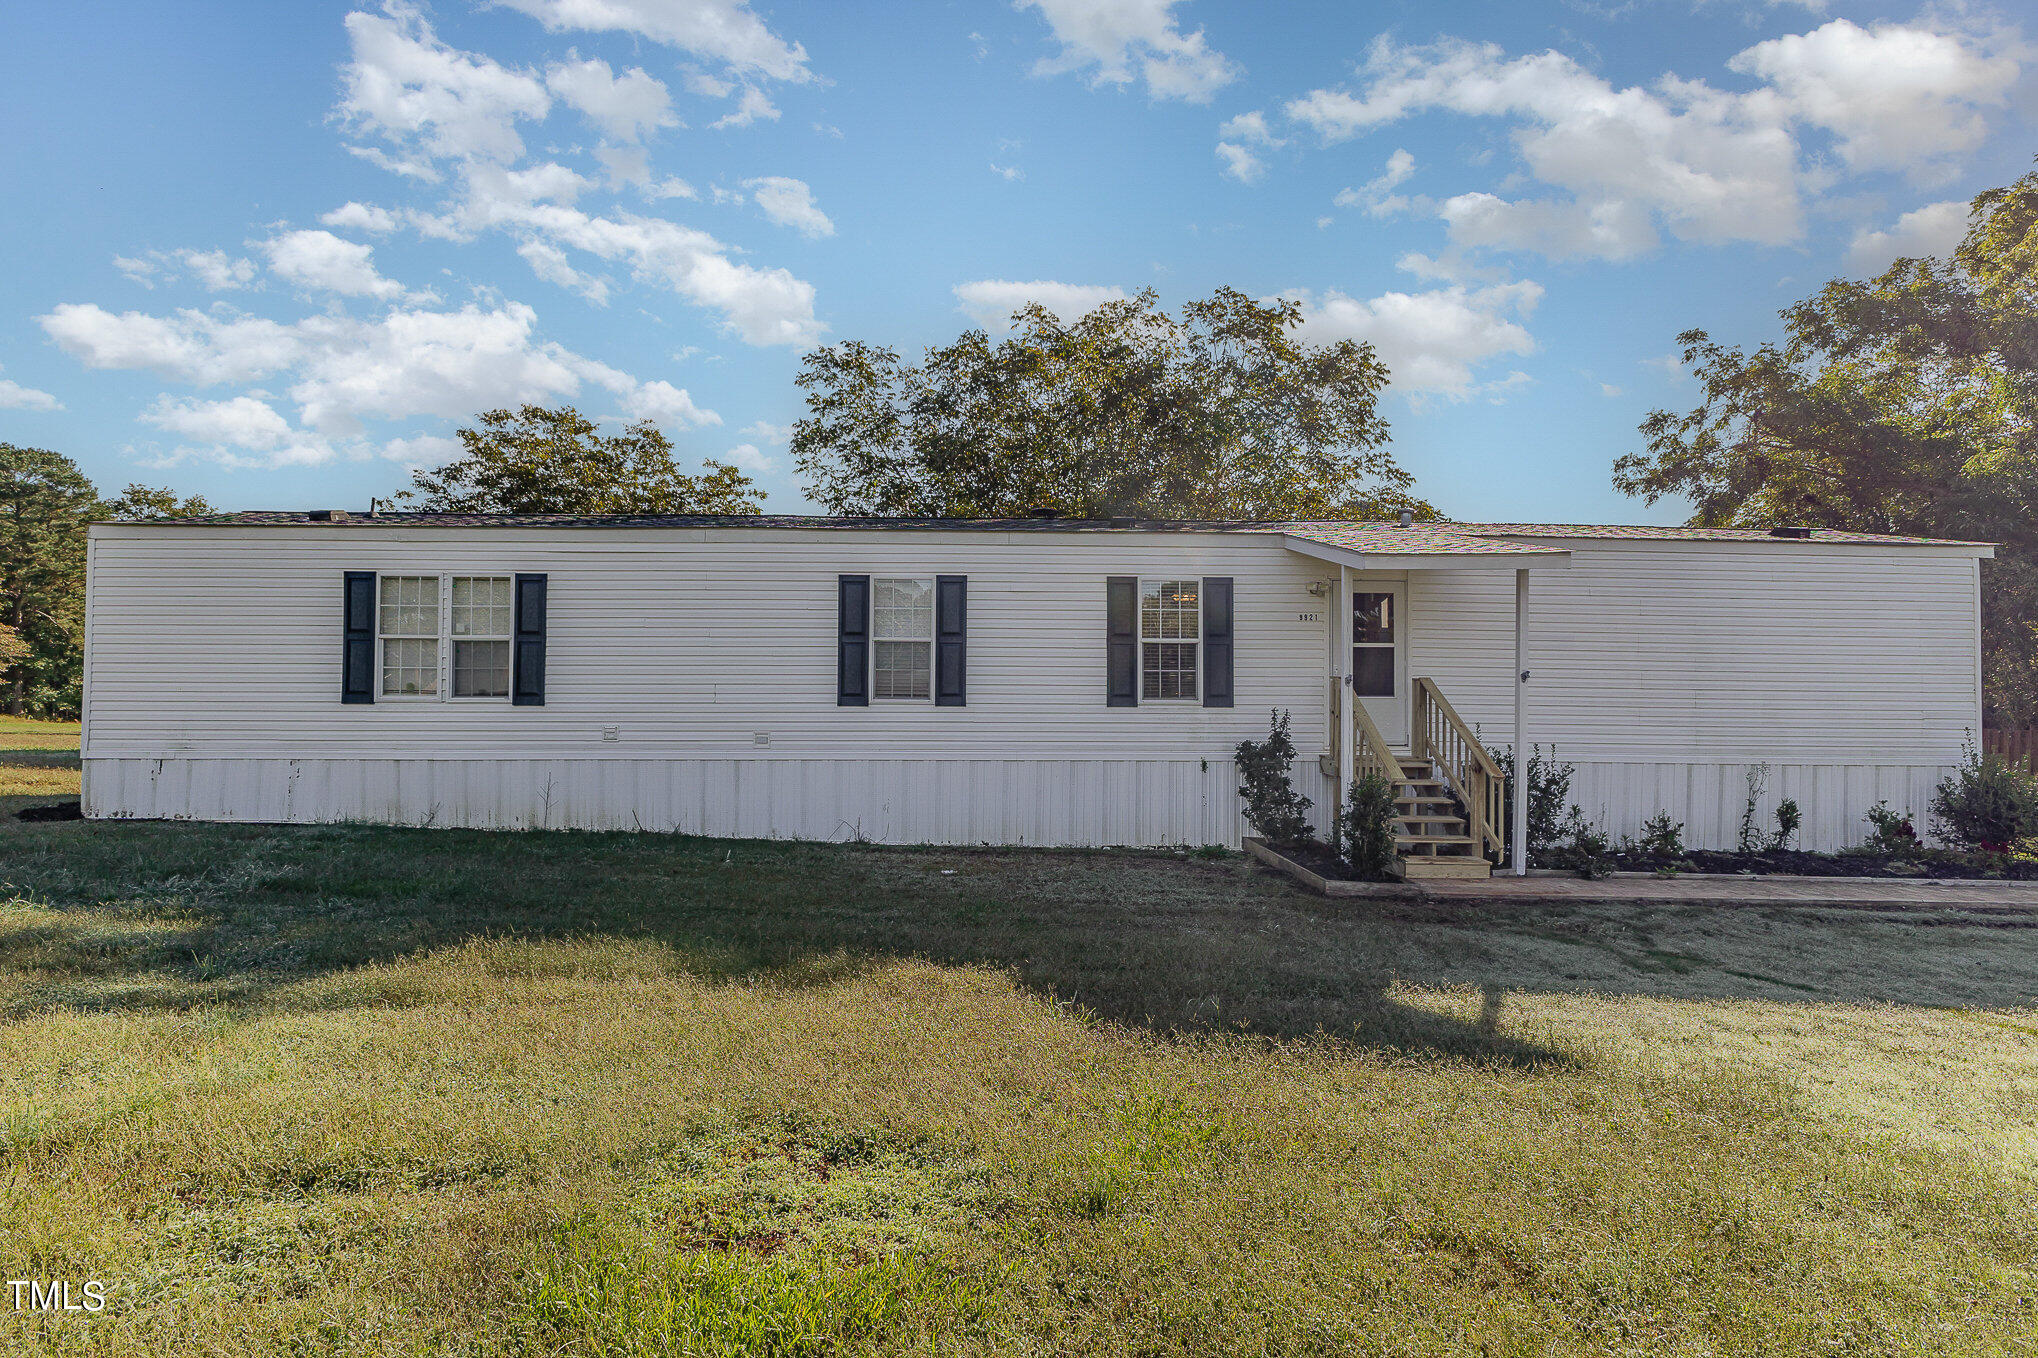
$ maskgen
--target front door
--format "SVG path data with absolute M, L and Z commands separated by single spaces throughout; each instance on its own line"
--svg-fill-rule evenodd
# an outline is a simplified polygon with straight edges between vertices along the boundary
M 1352 687 L 1378 731 L 1392 746 L 1405 747 L 1409 740 L 1409 683 L 1407 673 L 1407 626 L 1404 583 L 1397 580 L 1371 581 L 1355 576 L 1351 601 Z

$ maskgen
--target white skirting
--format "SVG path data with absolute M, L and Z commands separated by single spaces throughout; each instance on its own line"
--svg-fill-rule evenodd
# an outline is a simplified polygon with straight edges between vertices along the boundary
M 1571 797 L 1600 829 L 1616 837 L 1639 834 L 1643 822 L 1661 811 L 1684 823 L 1683 842 L 1691 848 L 1734 849 L 1739 841 L 1750 763 L 1622 762 L 1578 760 Z M 1911 812 L 1919 835 L 1928 836 L 1929 806 L 1935 787 L 1952 769 L 1947 766 L 1903 764 L 1829 764 L 1771 763 L 1757 806 L 1758 827 L 1765 834 L 1775 831 L 1775 807 L 1785 797 L 1797 801 L 1804 821 L 1793 847 L 1826 852 L 1861 843 L 1870 833 L 1863 814 L 1878 801 L 1887 801 L 1892 810 Z
M 560 828 L 673 832 L 717 836 L 896 843 L 1120 846 L 1238 844 L 1242 828 L 1230 759 L 827 759 L 523 760 L 196 758 L 85 760 L 86 816 L 281 823 L 362 822 L 503 829 Z
M 718 836 L 896 843 L 1116 846 L 1239 844 L 1243 829 L 1231 760 L 1191 758 L 1057 759 L 485 759 L 87 758 L 84 809 L 88 817 L 288 823 L 363 822 L 501 829 L 554 828 L 661 831 Z M 1633 835 L 1660 809 L 1684 824 L 1684 842 L 1694 848 L 1733 848 L 1738 838 L 1749 764 L 1578 761 L 1571 795 L 1593 822 L 1613 836 Z M 1758 820 L 1768 833 L 1780 798 L 1795 798 L 1804 816 L 1798 846 L 1826 851 L 1861 842 L 1868 832 L 1862 814 L 1879 799 L 1913 814 L 1924 835 L 1932 789 L 1949 770 L 1943 766 L 1775 764 L 1758 803 Z M 1306 755 L 1294 765 L 1297 788 L 1314 800 L 1319 824 L 1328 816 L 1333 787 Z

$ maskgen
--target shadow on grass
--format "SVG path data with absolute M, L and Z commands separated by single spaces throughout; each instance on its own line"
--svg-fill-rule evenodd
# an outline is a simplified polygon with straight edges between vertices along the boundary
M 1242 1032 L 1280 1038 L 1324 1034 L 1383 1049 L 1530 1064 L 1570 1059 L 1499 1031 L 1505 990 L 2008 1005 L 2032 1001 L 2035 930 L 2017 934 L 2018 958 L 1981 969 L 1948 952 L 1926 975 L 1915 967 L 1919 931 L 1898 921 L 1666 909 L 1509 911 L 1364 907 L 1307 896 L 1239 859 L 1161 853 L 911 849 L 575 832 L 490 832 L 353 826 L 267 827 L 143 822 L 25 825 L 0 829 L 0 908 L 0 1006 L 15 1015 L 54 1008 L 127 1011 L 259 1002 L 281 987 L 366 964 L 413 956 L 482 937 L 639 939 L 663 946 L 674 967 L 709 979 L 762 978 L 785 984 L 822 983 L 892 957 L 1004 968 L 1028 989 L 1117 1022 L 1164 1032 Z M 1396 982 L 1479 987 L 1479 1016 L 1457 1019 L 1396 999 Z M 1828 976 L 1802 963 L 1843 946 L 1848 965 Z M 1758 935 L 1760 962 L 1740 955 Z

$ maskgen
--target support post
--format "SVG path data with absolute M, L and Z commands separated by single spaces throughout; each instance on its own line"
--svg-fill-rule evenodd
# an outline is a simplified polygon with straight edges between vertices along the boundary
M 1340 564 L 1337 597 L 1334 602 L 1333 635 L 1337 638 L 1338 650 L 1334 670 L 1339 688 L 1338 777 L 1335 805 L 1341 817 L 1342 803 L 1356 774 L 1356 727 L 1353 707 L 1358 699 L 1349 682 L 1352 648 L 1353 616 L 1350 567 Z
M 1526 724 L 1526 690 L 1529 678 L 1527 639 L 1529 592 L 1529 569 L 1517 568 L 1516 575 L 1513 740 L 1514 785 L 1512 789 L 1512 811 L 1511 856 L 1514 875 L 1525 876 L 1527 869 L 1528 780 L 1530 755 Z

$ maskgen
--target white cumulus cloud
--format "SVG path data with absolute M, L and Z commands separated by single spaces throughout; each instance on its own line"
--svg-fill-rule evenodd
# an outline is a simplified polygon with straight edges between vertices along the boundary
M 1036 64 L 1036 73 L 1047 75 L 1089 70 L 1095 83 L 1124 85 L 1143 78 L 1150 97 L 1203 103 L 1240 75 L 1237 67 L 1221 53 L 1210 47 L 1201 28 L 1184 34 L 1173 11 L 1182 0 L 1019 0 L 1019 7 L 1039 10 L 1062 48 L 1059 53 Z
M 517 122 L 546 118 L 552 104 L 543 79 L 534 72 L 507 67 L 483 55 L 458 51 L 440 41 L 416 9 L 392 2 L 382 15 L 354 11 L 344 19 L 352 44 L 352 58 L 342 71 L 344 92 L 338 111 L 350 125 L 380 135 L 402 148 L 414 146 L 433 158 L 515 161 L 525 153 Z M 416 173 L 417 161 L 389 159 L 385 169 L 407 164 Z
M 1302 305 L 1304 333 L 1317 342 L 1350 339 L 1371 342 L 1392 375 L 1389 389 L 1407 394 L 1433 394 L 1461 400 L 1478 392 L 1476 368 L 1502 355 L 1526 356 L 1536 351 L 1535 340 L 1522 322 L 1533 312 L 1544 291 L 1533 281 L 1522 280 L 1476 287 L 1459 284 L 1418 292 L 1390 291 L 1369 299 L 1355 298 L 1335 289 L 1316 294 L 1304 289 L 1284 294 Z M 1511 374 L 1499 383 L 1516 386 L 1528 379 Z
M 400 223 L 397 214 L 385 208 L 350 201 L 340 207 L 322 214 L 319 220 L 321 224 L 339 229 L 355 230 L 376 235 L 383 235 L 394 231 Z
M 1334 204 L 1343 207 L 1362 207 L 1373 217 L 1385 217 L 1409 209 L 1410 199 L 1393 191 L 1413 175 L 1416 165 L 1413 155 L 1405 149 L 1396 149 L 1390 156 L 1381 174 L 1358 188 L 1345 188 L 1334 197 Z
M 1830 134 L 1836 154 L 1847 166 L 1933 171 L 1946 155 L 1975 146 L 2020 71 L 2021 43 L 1990 51 L 1975 38 L 1919 23 L 1864 28 L 1837 19 L 1813 32 L 1758 44 L 1730 60 L 1730 69 L 1764 82 L 1748 93 L 1722 90 L 1702 80 L 1666 75 L 1650 85 L 1619 87 L 1555 51 L 1511 58 L 1498 46 L 1451 39 L 1417 48 L 1378 38 L 1369 50 L 1354 89 L 1319 88 L 1285 105 L 1286 116 L 1333 144 L 1430 111 L 1507 123 L 1534 189 L 1513 198 L 1475 189 L 1446 198 L 1439 208 L 1457 248 L 1532 249 L 1546 254 L 1624 258 L 1653 249 L 1664 233 L 1688 242 L 1785 244 L 1802 236 L 1806 195 L 1822 190 L 1829 172 L 1808 166 L 1801 141 L 1810 133 Z
M 665 84 L 636 67 L 618 77 L 604 60 L 579 58 L 576 54 L 566 61 L 552 64 L 546 72 L 546 87 L 563 102 L 582 113 L 609 138 L 621 142 L 636 142 L 657 129 L 678 125 Z
M 745 75 L 796 83 L 813 79 L 802 45 L 775 36 L 743 0 L 496 0 L 499 4 L 532 16 L 550 30 L 614 31 L 634 34 L 728 66 Z
M 1003 280 L 978 280 L 957 285 L 953 290 L 962 311 L 986 327 L 999 327 L 1009 322 L 1011 315 L 1028 303 L 1038 303 L 1064 321 L 1071 321 L 1105 302 L 1124 299 L 1123 288 L 1115 286 L 1084 285 L 1045 280 L 1026 282 Z
M 775 224 L 792 227 L 811 239 L 834 235 L 834 224 L 815 203 L 810 187 L 801 180 L 778 176 L 766 176 L 743 181 L 744 187 L 753 190 L 753 199 L 767 218 Z
M 380 274 L 372 262 L 372 247 L 349 241 L 323 230 L 295 230 L 282 233 L 259 243 L 273 274 L 287 282 L 307 290 L 388 300 L 404 295 L 403 285 Z
M 0 409 L 17 409 L 43 411 L 59 411 L 65 408 L 52 394 L 41 390 L 24 386 L 10 379 L 0 378 Z
M 1963 199 L 1929 204 L 1901 215 L 1891 227 L 1880 230 L 1862 227 L 1850 242 L 1847 258 L 1849 268 L 1861 275 L 1879 274 L 1898 258 L 1947 257 L 1960 243 L 1968 229 L 1970 204 Z
M 587 385 L 616 397 L 627 418 L 648 418 L 681 427 L 720 424 L 719 414 L 698 407 L 687 393 L 662 381 L 647 381 L 538 337 L 536 314 L 529 306 L 513 303 L 452 309 L 397 307 L 372 320 L 325 313 L 286 323 L 219 312 L 183 309 L 167 316 L 108 312 L 92 304 L 62 304 L 38 320 L 58 346 L 92 368 L 146 370 L 196 387 L 280 383 L 295 408 L 295 423 L 286 420 L 272 398 L 251 392 L 205 402 L 165 396 L 143 414 L 146 421 L 202 445 L 183 451 L 237 465 L 273 465 L 323 460 L 361 443 L 371 422 L 468 418 L 477 410 L 578 397 Z
M 725 130 L 747 127 L 761 120 L 776 121 L 781 117 L 780 111 L 763 90 L 755 86 L 746 86 L 743 90 L 735 110 L 711 124 L 714 129 Z
M 2005 51 L 1989 51 L 1975 38 L 1913 25 L 1882 23 L 1865 29 L 1843 18 L 1810 33 L 1776 38 L 1747 49 L 1728 62 L 1731 70 L 1763 78 L 1790 117 L 1834 133 L 1838 152 L 1851 167 L 1933 169 L 1979 145 L 1987 131 L 1985 110 L 2003 105 L 2019 74 L 2020 43 Z

